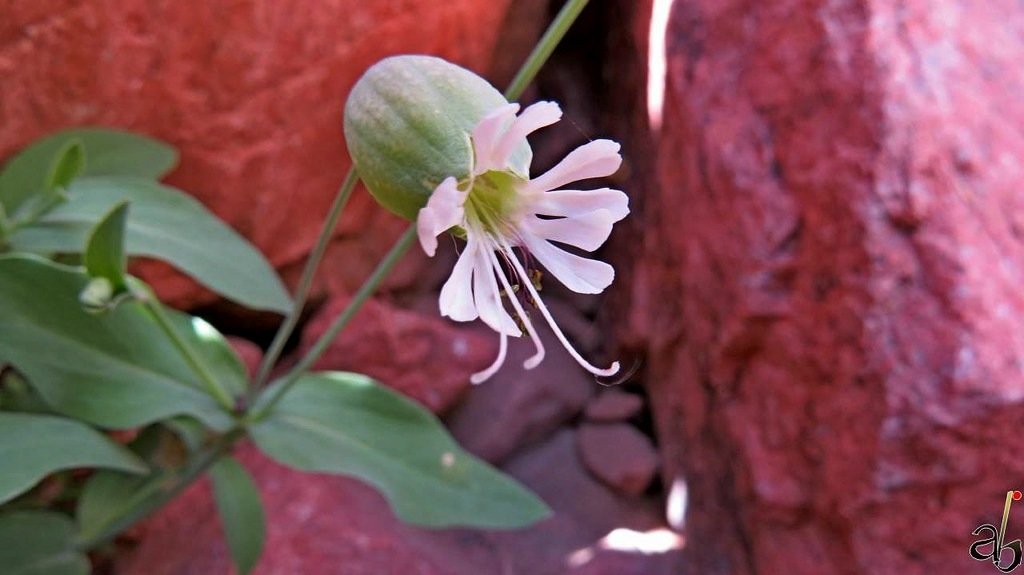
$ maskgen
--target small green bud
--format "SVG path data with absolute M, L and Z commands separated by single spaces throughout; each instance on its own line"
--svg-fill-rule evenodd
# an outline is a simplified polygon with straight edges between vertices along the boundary
M 344 130 L 349 152 L 360 177 L 378 202 L 391 211 L 413 221 L 434 189 L 448 176 L 462 181 L 469 176 L 474 161 L 470 134 L 480 120 L 507 102 L 500 92 L 479 76 L 463 68 L 436 57 L 405 55 L 384 59 L 368 69 L 351 91 L 345 109 Z M 517 148 L 512 156 L 513 170 L 526 175 L 533 155 L 525 142 Z
M 104 277 L 96 277 L 89 281 L 79 295 L 79 300 L 82 306 L 88 311 L 100 311 L 109 307 L 112 301 L 114 294 L 114 287 L 110 280 Z

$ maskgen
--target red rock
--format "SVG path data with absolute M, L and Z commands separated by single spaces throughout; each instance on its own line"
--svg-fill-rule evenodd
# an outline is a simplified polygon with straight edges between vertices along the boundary
M 394 517 L 382 496 L 366 485 L 348 478 L 294 471 L 270 461 L 249 445 L 241 450 L 240 457 L 258 484 L 267 516 L 268 533 L 263 555 L 253 575 L 289 575 L 300 574 L 335 575 L 473 575 L 498 572 L 499 560 L 491 544 L 480 534 L 459 530 L 425 530 L 403 525 Z M 207 481 L 203 481 L 194 485 L 150 520 L 131 532 L 139 545 L 119 555 L 115 572 L 119 575 L 179 575 L 231 573 L 231 563 Z
M 661 506 L 654 498 L 623 498 L 593 477 L 585 468 L 576 450 L 577 436 L 575 431 L 563 429 L 545 441 L 526 448 L 507 462 L 506 469 L 545 500 L 555 512 L 553 517 L 527 530 L 493 534 L 493 538 L 503 551 L 507 573 L 538 575 L 560 575 L 584 573 L 627 575 L 633 572 L 648 575 L 676 574 L 681 572 L 681 556 L 677 550 L 650 556 L 634 556 L 631 561 L 620 561 L 610 557 L 603 541 L 612 530 L 623 529 L 644 533 L 665 528 Z M 602 565 L 609 568 L 616 566 L 623 567 L 623 571 L 598 570 Z
M 515 457 L 509 466 L 512 473 L 547 500 L 555 511 L 554 517 L 529 529 L 495 532 L 461 529 L 428 530 L 400 524 L 378 492 L 355 480 L 322 474 L 301 473 L 271 462 L 250 445 L 242 445 L 236 457 L 250 470 L 260 490 L 267 516 L 268 534 L 263 555 L 253 575 L 484 575 L 504 573 L 539 575 L 564 575 L 568 556 L 579 549 L 595 549 L 593 560 L 580 563 L 581 573 L 616 573 L 612 571 L 592 571 L 605 564 L 626 567 L 617 575 L 679 573 L 679 552 L 647 556 L 614 557 L 600 546 L 602 538 L 612 529 L 623 527 L 643 532 L 663 528 L 660 509 L 654 500 L 640 499 L 623 500 L 588 475 L 575 455 L 573 432 L 565 431 Z M 130 532 L 137 545 L 121 549 L 113 571 L 119 575 L 178 575 L 231 573 L 230 560 L 206 480 L 187 489 L 181 496 Z
M 581 458 L 588 470 L 604 483 L 616 491 L 628 496 L 636 496 L 642 494 L 650 484 L 658 470 L 658 455 L 649 438 L 630 425 L 619 423 L 615 424 L 584 424 L 578 430 L 577 445 Z
M 182 150 L 182 164 L 169 181 L 193 194 L 261 249 L 276 266 L 297 265 L 312 245 L 328 206 L 349 165 L 341 130 L 342 107 L 348 90 L 367 67 L 383 57 L 399 53 L 431 53 L 484 72 L 495 56 L 494 47 L 510 1 L 455 0 L 441 3 L 288 0 L 274 3 L 218 0 L 194 5 L 171 1 L 115 0 L 74 4 L 59 0 L 17 0 L 5 3 L 0 28 L 0 71 L 6 88 L 0 96 L 0 158 L 5 158 L 37 137 L 65 127 L 88 124 L 129 128 L 170 141 Z M 355 193 L 337 231 L 339 245 L 331 271 L 359 281 L 387 249 L 405 224 L 379 209 L 362 190 Z M 146 277 L 177 306 L 190 306 L 211 299 L 190 281 L 162 267 L 147 267 Z M 526 47 L 507 48 L 501 56 L 519 61 Z
M 589 421 L 601 423 L 613 423 L 627 420 L 638 414 L 643 409 L 643 400 L 639 395 L 613 390 L 602 392 L 587 404 L 584 414 Z
M 689 569 L 703 574 L 990 573 L 993 566 L 969 559 L 970 532 L 982 522 L 998 522 L 1005 493 L 1024 472 L 1024 460 L 1017 456 L 1024 389 L 1022 226 L 1024 222 L 1024 110 L 1021 106 L 1024 15 L 1016 2 L 824 0 L 698 0 L 674 3 L 668 29 L 668 73 L 662 132 L 648 145 L 637 139 L 631 158 L 643 199 L 634 205 L 635 233 L 629 248 L 620 247 L 620 276 L 631 281 L 619 324 L 629 344 L 647 350 L 645 372 L 668 480 L 685 474 L 690 492 L 687 528 Z M 645 16 L 632 23 L 638 46 L 647 42 Z M 622 68 L 645 64 L 624 50 Z M 638 2 L 641 16 L 652 5 Z
M 525 370 L 522 366 L 524 360 L 533 355 L 535 346 L 528 338 L 510 338 L 508 356 L 502 369 L 485 383 L 472 388 L 463 401 L 447 419 L 453 436 L 470 451 L 482 458 L 495 463 L 501 463 L 525 445 L 544 439 L 580 412 L 597 387 L 595 380 L 570 357 L 547 327 L 535 323 L 547 352 L 545 359 L 534 370 Z M 496 338 L 493 332 L 487 332 L 489 337 Z
M 256 374 L 263 356 L 263 352 L 261 348 L 251 341 L 238 337 L 228 336 L 227 341 L 239 356 L 245 366 L 247 374 L 252 377 Z
M 370 298 L 314 365 L 314 370 L 343 370 L 364 373 L 418 401 L 436 413 L 447 411 L 469 386 L 469 375 L 488 367 L 497 351 L 497 340 L 491 333 L 451 323 L 436 315 L 427 315 L 398 309 Z M 348 304 L 348 298 L 336 297 L 320 310 L 303 332 L 301 343 L 295 357 L 302 357 L 329 327 Z

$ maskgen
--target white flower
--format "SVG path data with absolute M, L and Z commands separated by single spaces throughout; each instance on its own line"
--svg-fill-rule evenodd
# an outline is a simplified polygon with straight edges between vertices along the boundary
M 504 363 L 508 336 L 521 336 L 523 327 L 536 346 L 536 353 L 523 364 L 530 370 L 544 358 L 544 347 L 512 284 L 522 287 L 572 357 L 592 374 L 603 376 L 613 375 L 620 369 L 617 361 L 604 370 L 589 363 L 573 348 L 541 299 L 526 268 L 515 253 L 514 247 L 532 256 L 567 287 L 579 293 L 597 294 L 613 282 L 614 269 L 608 264 L 569 253 L 551 242 L 560 242 L 592 252 L 609 237 L 613 224 L 628 215 L 628 198 L 622 191 L 605 188 L 590 190 L 558 189 L 571 182 L 614 174 L 622 163 L 617 142 L 597 139 L 576 149 L 549 171 L 533 179 L 513 171 L 509 157 L 531 132 L 557 122 L 561 117 L 560 107 L 552 102 L 540 102 L 530 106 L 517 116 L 518 104 L 506 104 L 481 120 L 470 135 L 474 156 L 469 176 L 463 182 L 449 176 L 436 188 L 417 217 L 419 241 L 427 255 L 435 255 L 438 234 L 457 227 L 465 233 L 466 245 L 440 294 L 440 313 L 456 321 L 471 321 L 479 318 L 500 334 L 499 355 L 491 366 L 471 377 L 474 384 L 490 378 Z M 513 320 L 503 303 L 505 293 L 519 322 Z M 508 278 L 500 262 L 504 261 L 514 280 Z

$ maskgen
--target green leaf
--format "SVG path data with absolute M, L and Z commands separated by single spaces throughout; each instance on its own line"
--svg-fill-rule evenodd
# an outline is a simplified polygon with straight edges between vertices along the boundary
M 71 141 L 80 141 L 89 162 L 78 175 L 85 176 L 124 175 L 158 179 L 170 172 L 178 162 L 177 152 L 166 144 L 147 137 L 119 130 L 84 128 L 63 131 L 36 141 L 13 157 L 0 172 L 0 201 L 11 215 L 26 198 L 45 189 L 54 156 Z
M 44 185 L 45 190 L 54 190 L 68 187 L 72 181 L 85 170 L 86 162 L 84 147 L 81 140 L 76 137 L 65 142 L 59 150 L 53 160 Z
M 93 229 L 89 236 L 84 256 L 85 267 L 90 276 L 94 278 L 103 278 L 109 281 L 115 291 L 123 290 L 126 286 L 126 271 L 127 259 L 124 248 L 125 232 L 129 203 L 125 201 L 119 203 L 105 215 Z
M 239 396 L 247 391 L 248 375 L 243 361 L 224 336 L 217 329 L 202 318 L 168 310 L 172 322 L 179 332 L 192 342 L 194 347 L 200 351 L 208 368 L 215 379 L 226 387 L 233 396 Z
M 460 180 L 469 175 L 474 158 L 469 135 L 480 120 L 507 102 L 500 92 L 479 76 L 468 70 L 436 57 L 416 55 L 404 55 L 383 59 L 367 70 L 350 92 L 344 111 L 344 131 L 347 145 L 360 177 L 377 200 L 389 210 L 413 221 L 436 186 L 449 176 Z M 524 176 L 528 175 L 532 152 L 525 143 L 516 148 L 511 166 Z
M 102 316 L 84 312 L 76 297 L 90 279 L 80 271 L 31 256 L 0 256 L 0 362 L 13 365 L 55 410 L 102 427 L 130 428 L 185 413 L 220 431 L 231 426 L 231 419 L 208 394 L 180 354 L 140 303 L 131 301 Z M 223 344 L 210 326 L 181 314 L 173 314 L 183 336 L 202 354 L 222 382 L 237 389 L 244 384 L 244 373 L 236 363 L 223 363 Z
M 251 308 L 282 312 L 291 308 L 290 299 L 282 283 L 268 262 L 252 245 L 208 211 L 196 200 L 179 190 L 145 179 L 122 177 L 90 177 L 77 179 L 68 191 L 68 200 L 50 211 L 33 224 L 18 229 L 9 239 L 11 250 L 45 254 L 60 252 L 80 252 L 94 224 L 120 202 L 130 201 L 133 208 L 126 229 L 126 251 L 133 256 L 148 256 L 169 262 L 211 289 Z
M 12 412 L 22 412 L 48 414 L 54 414 L 53 410 L 45 403 L 36 391 L 16 372 L 11 371 L 0 376 L 0 409 Z
M 76 520 L 81 533 L 95 533 L 103 531 L 106 526 L 126 512 L 126 508 L 144 485 L 150 487 L 154 495 L 159 494 L 159 489 L 154 488 L 155 484 L 151 482 L 151 476 L 140 476 L 110 471 L 98 471 L 88 479 L 79 497 L 76 512 Z
M 0 412 L 0 437 L 4 438 L 0 446 L 0 504 L 29 489 L 45 476 L 59 470 L 89 467 L 111 468 L 138 473 L 147 473 L 148 469 L 145 463 L 125 448 L 115 443 L 94 429 L 78 421 L 46 415 Z
M 86 556 L 75 548 L 75 530 L 73 522 L 61 514 L 44 511 L 13 511 L 0 514 L 0 562 L 4 575 L 87 575 L 90 571 L 90 564 Z
M 231 554 L 238 573 L 242 575 L 248 574 L 257 563 L 263 548 L 265 537 L 265 517 L 259 493 L 254 482 L 244 467 L 231 457 L 224 456 L 209 470 L 213 481 L 214 496 Z
M 435 527 L 464 525 L 488 528 L 519 528 L 542 519 L 550 513 L 543 502 L 513 480 L 461 449 L 432 414 L 414 402 L 362 375 L 349 373 L 322 373 L 303 376 L 266 417 L 251 426 L 251 434 L 259 448 L 273 459 L 297 469 L 355 476 L 377 487 L 390 502 L 397 516 L 406 522 Z M 270 388 L 260 397 L 264 401 L 275 392 Z

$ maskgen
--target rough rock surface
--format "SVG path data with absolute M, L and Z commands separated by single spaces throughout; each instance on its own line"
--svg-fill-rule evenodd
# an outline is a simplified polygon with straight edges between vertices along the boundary
M 378 300 L 369 299 L 314 365 L 313 370 L 332 370 L 355 371 L 366 374 L 416 400 L 438 414 L 449 409 L 469 386 L 470 375 L 489 366 L 497 352 L 497 342 L 490 332 L 454 324 L 436 315 L 427 315 L 399 309 Z M 301 343 L 295 357 L 303 356 L 329 327 L 350 301 L 340 296 L 334 298 L 318 312 L 303 332 Z
M 493 463 L 501 463 L 525 445 L 544 439 L 579 413 L 593 394 L 596 385 L 592 376 L 584 370 L 570 357 L 547 327 L 535 323 L 547 351 L 544 361 L 533 370 L 525 370 L 521 364 L 534 353 L 533 343 L 527 338 L 510 338 L 507 361 L 502 369 L 489 380 L 473 389 L 447 419 L 452 435 L 467 449 L 476 455 Z M 488 332 L 488 337 L 495 338 L 494 332 Z
M 1021 110 L 1024 17 L 1017 2 L 826 0 L 697 0 L 673 3 L 668 29 L 664 119 L 642 205 L 642 255 L 625 250 L 620 261 L 634 261 L 631 314 L 622 324 L 647 351 L 646 374 L 669 479 L 682 474 L 689 480 L 688 549 L 693 571 L 706 574 L 990 573 L 993 565 L 969 559 L 970 531 L 983 522 L 998 523 L 1004 495 L 1024 473 L 1024 461 L 1017 455 L 1024 394 L 1024 290 L 1024 194 L 1024 120 Z M 637 26 L 637 43 L 646 41 L 646 26 Z M 1024 532 L 1011 518 L 1010 538 Z
M 587 469 L 596 477 L 612 489 L 625 495 L 634 497 L 642 494 L 650 484 L 658 470 L 658 455 L 649 438 L 630 425 L 621 423 L 611 424 L 584 424 L 579 428 L 577 436 L 577 446 L 580 457 Z
M 132 129 L 164 139 L 181 148 L 183 161 L 169 182 L 189 191 L 259 247 L 279 268 L 301 259 L 312 244 L 328 206 L 349 165 L 341 130 L 342 107 L 348 90 L 367 67 L 385 56 L 400 53 L 432 53 L 483 72 L 492 61 L 497 34 L 480 32 L 498 30 L 510 1 L 454 0 L 440 3 L 288 0 L 268 3 L 254 0 L 184 3 L 165 0 L 103 0 L 98 2 L 24 1 L 4 2 L 0 32 L 0 71 L 5 88 L 0 96 L 0 159 L 43 134 L 74 125 L 103 125 Z M 338 271 L 359 282 L 393 242 L 403 224 L 376 206 L 366 193 L 357 190 L 339 226 Z M 187 307 L 207 298 L 193 283 L 160 267 L 147 270 L 161 295 Z M 519 47 L 506 47 L 506 54 L 519 60 Z
M 636 416 L 643 408 L 643 398 L 636 394 L 623 392 L 615 390 L 609 390 L 601 393 L 587 404 L 584 414 L 589 421 L 604 423 L 624 421 Z
M 679 573 L 681 553 L 675 548 L 653 554 L 607 550 L 600 543 L 611 528 L 626 527 L 641 532 L 664 528 L 658 506 L 651 500 L 623 501 L 590 477 L 575 456 L 572 432 L 566 431 L 510 462 L 510 472 L 548 501 L 556 516 L 527 530 L 491 532 L 462 529 L 428 530 L 403 525 L 396 520 L 382 497 L 363 483 L 346 478 L 296 472 L 270 461 L 249 444 L 237 454 L 259 485 L 269 521 L 265 551 L 254 575 L 472 575 L 497 574 L 520 575 L 609 574 L 666 575 Z M 151 519 L 130 532 L 137 545 L 120 554 L 114 571 L 119 575 L 176 575 L 230 573 L 230 560 L 206 481 L 195 485 Z M 577 560 L 576 569 L 566 571 L 569 556 L 580 550 L 594 549 Z
M 253 574 L 260 575 L 320 574 L 327 575 L 474 575 L 493 572 L 494 555 L 485 535 L 454 530 L 430 531 L 404 526 L 391 513 L 385 500 L 370 487 L 351 479 L 293 471 L 266 458 L 250 445 L 241 449 L 240 458 L 253 475 L 260 489 L 267 515 L 268 531 L 264 554 Z M 190 488 L 171 504 L 131 533 L 138 546 L 120 555 L 115 571 L 119 575 L 176 575 L 229 573 L 231 562 L 207 483 L 204 479 Z

